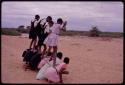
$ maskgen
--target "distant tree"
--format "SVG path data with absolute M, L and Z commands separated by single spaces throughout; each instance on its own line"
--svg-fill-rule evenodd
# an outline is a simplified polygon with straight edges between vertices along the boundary
M 26 28 L 27 32 L 27 34 L 30 30 L 31 26 L 27 26 Z
M 24 25 L 20 25 L 19 27 L 18 25 L 17 31 L 23 33 L 28 33 L 27 27 L 26 29 Z
M 18 28 L 24 29 L 25 26 L 24 25 L 20 25 Z
M 90 32 L 90 36 L 93 37 L 98 37 L 101 31 L 99 31 L 99 29 L 95 26 L 93 27 L 92 28 L 89 32 Z
M 21 26 L 18 26 L 17 30 L 18 32 L 22 32 L 22 29 L 23 31 L 25 26 L 23 25 L 19 25 Z
M 32 27 L 30 26 L 25 27 L 28 29 L 29 29 Z

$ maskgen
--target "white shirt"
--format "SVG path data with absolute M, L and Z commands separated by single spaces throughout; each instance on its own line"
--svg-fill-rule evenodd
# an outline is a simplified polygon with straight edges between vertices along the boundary
M 49 33 L 50 32 L 50 28 L 48 22 L 46 22 L 46 18 L 42 19 L 41 23 L 40 23 L 42 27 L 45 23 L 45 27 L 44 25 L 45 28 L 44 33 Z
M 37 21 L 36 19 L 33 19 L 32 22 L 34 22 L 34 27 L 36 27 L 37 25 L 40 22 L 40 25 L 43 26 L 45 22 L 46 23 L 46 19 L 40 19 Z M 41 21 L 41 22 L 40 21 Z
M 41 23 L 39 24 L 44 25 L 45 22 L 46 24 L 46 19 L 41 19 Z
M 48 22 L 45 24 L 46 29 L 45 27 L 44 33 L 49 33 L 50 32 L 50 28 Z
M 40 21 L 40 19 L 38 20 L 35 19 L 31 21 L 34 22 L 34 27 L 36 27 Z

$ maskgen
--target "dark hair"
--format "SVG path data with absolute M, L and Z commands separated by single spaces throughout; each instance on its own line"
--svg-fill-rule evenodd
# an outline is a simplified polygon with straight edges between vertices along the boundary
M 51 56 L 52 54 L 52 52 L 48 52 L 47 56 Z
M 55 22 L 51 21 L 48 23 L 55 24 L 53 23 Z
M 48 20 L 52 21 L 52 17 L 50 16 L 48 16 L 47 19 Z
M 39 15 L 35 15 L 35 19 L 36 17 L 37 19 L 41 17 Z
M 58 18 L 57 21 L 57 23 L 61 24 L 60 23 L 62 24 L 63 22 L 62 18 Z
M 67 57 L 65 57 L 63 61 L 64 63 L 69 64 L 69 60 L 71 60 Z
M 62 52 L 58 52 L 57 55 L 58 58 L 61 59 L 62 59 L 63 53 Z

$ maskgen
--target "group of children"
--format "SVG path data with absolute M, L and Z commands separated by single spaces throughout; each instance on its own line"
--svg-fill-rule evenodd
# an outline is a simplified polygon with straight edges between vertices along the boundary
M 69 62 L 69 58 L 67 57 L 64 58 L 63 62 L 61 62 L 63 57 L 63 56 L 62 52 L 58 52 L 56 56 L 56 64 L 54 68 L 53 65 L 52 66 L 54 60 L 53 59 L 52 54 L 50 51 L 47 56 L 48 57 L 43 58 L 38 65 L 39 72 L 37 74 L 36 78 L 37 80 L 41 80 L 45 79 L 50 82 L 55 82 L 59 83 L 57 82 L 63 83 L 62 76 L 62 74 L 68 74 L 68 71 L 66 71 L 67 66 Z
M 39 70 L 38 75 L 37 73 L 36 79 L 42 80 L 40 79 L 45 79 L 51 82 L 63 82 L 62 79 L 62 74 L 65 73 L 63 74 L 68 74 L 67 70 L 66 72 L 65 70 L 69 62 L 69 58 L 67 57 L 66 56 L 61 64 L 61 61 L 63 54 L 60 52 L 57 53 L 58 40 L 60 31 L 62 30 L 66 31 L 66 26 L 67 22 L 65 21 L 64 23 L 63 20 L 60 18 L 58 18 L 56 23 L 55 24 L 52 20 L 52 18 L 53 17 L 49 16 L 45 19 L 40 19 L 40 16 L 39 15 L 35 15 L 35 19 L 31 21 L 31 28 L 29 34 L 29 38 L 32 39 L 30 44 L 29 49 L 32 49 L 30 50 L 35 51 L 37 47 L 37 49 L 39 54 L 41 54 L 40 56 L 41 58 L 39 63 L 37 67 Z M 44 47 L 42 51 L 41 50 L 41 46 L 43 46 Z
M 41 20 L 39 15 L 35 15 L 35 19 L 31 21 L 31 29 L 29 34 L 29 38 L 33 40 L 31 41 L 30 46 L 29 48 L 31 49 L 32 44 L 33 46 L 33 51 L 36 45 L 37 47 L 38 46 L 39 53 L 42 53 L 42 57 L 46 54 L 47 56 L 47 53 L 51 51 L 52 48 L 53 50 L 52 55 L 54 59 L 53 67 L 54 65 L 55 67 L 55 63 L 56 59 L 54 56 L 56 56 L 57 50 L 58 39 L 60 31 L 62 30 L 66 31 L 66 26 L 67 22 L 65 21 L 64 23 L 63 20 L 60 18 L 57 19 L 57 23 L 55 23 L 52 21 L 52 17 L 50 16 L 47 17 L 45 22 L 42 18 Z M 41 51 L 41 46 L 44 46 L 44 48 L 42 52 Z M 38 38 L 38 44 L 37 41 L 37 36 Z M 48 50 L 47 48 L 48 46 Z M 37 42 L 37 45 L 36 44 Z

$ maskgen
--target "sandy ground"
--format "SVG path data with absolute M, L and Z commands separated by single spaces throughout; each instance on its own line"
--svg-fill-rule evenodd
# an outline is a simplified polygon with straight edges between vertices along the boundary
M 73 36 L 75 37 L 71 37 L 65 36 L 67 37 L 62 36 L 59 40 L 59 45 L 58 49 L 64 53 L 64 57 L 66 56 L 70 58 L 70 63 L 68 67 L 69 75 L 63 75 L 64 84 L 65 83 L 80 83 L 85 84 L 90 83 L 88 84 L 99 83 L 122 83 L 123 81 L 123 38 L 99 38 L 83 37 Z M 24 63 L 21 56 L 23 51 L 29 47 L 30 40 L 28 38 L 24 37 L 14 36 L 10 36 L 2 35 L 2 40 L 1 38 L 2 45 L 1 68 L 2 66 L 1 73 L 2 74 L 1 77 L 2 83 L 48 83 L 47 81 L 43 80 L 37 80 L 35 79 L 37 72 L 31 71 L 32 70 L 25 71 L 23 67 L 24 65 Z

